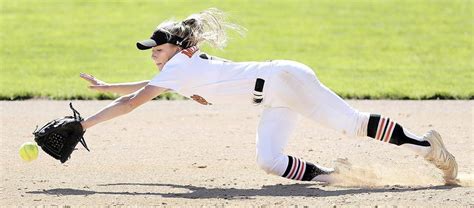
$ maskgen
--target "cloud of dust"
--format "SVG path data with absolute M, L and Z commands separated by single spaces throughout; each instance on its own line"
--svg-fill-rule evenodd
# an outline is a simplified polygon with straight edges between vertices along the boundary
M 458 173 L 459 184 L 460 186 L 469 187 L 473 187 L 474 185 L 474 174 L 465 173 L 459 172 L 461 173 Z
M 372 164 L 364 163 L 364 166 L 353 165 L 346 159 L 339 158 L 336 162 L 336 173 L 333 174 L 334 178 L 330 184 L 336 186 L 363 187 L 378 187 L 398 185 L 399 186 L 415 186 L 438 185 L 443 185 L 445 184 L 440 173 L 426 174 L 421 174 L 417 173 L 416 166 L 407 168 L 400 170 L 396 170 L 393 168 L 388 168 L 380 164 Z M 473 186 L 474 182 L 474 175 L 472 174 L 458 173 L 458 185 L 463 186 Z

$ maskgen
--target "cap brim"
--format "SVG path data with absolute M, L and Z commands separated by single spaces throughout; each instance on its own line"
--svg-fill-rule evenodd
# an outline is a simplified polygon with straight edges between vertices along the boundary
M 157 44 L 154 40 L 150 39 L 146 39 L 148 40 L 143 40 L 136 43 L 137 48 L 141 50 L 145 50 L 155 47 L 153 46 L 157 46 Z

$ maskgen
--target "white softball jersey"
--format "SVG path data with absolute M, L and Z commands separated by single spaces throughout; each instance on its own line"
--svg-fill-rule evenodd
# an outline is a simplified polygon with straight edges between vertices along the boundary
M 267 78 L 271 66 L 271 62 L 234 62 L 217 59 L 210 57 L 203 53 L 196 47 L 191 47 L 180 52 L 172 57 L 164 66 L 161 72 L 152 79 L 149 83 L 151 85 L 166 88 L 174 91 L 186 97 L 194 95 L 198 95 L 202 97 L 212 104 L 227 103 L 232 102 L 252 105 L 253 92 L 255 84 L 257 78 Z
M 209 102 L 215 104 L 230 102 L 253 105 L 254 91 L 258 78 L 265 80 L 262 103 L 264 108 L 258 128 L 256 137 L 257 162 L 266 172 L 297 180 L 303 180 L 306 169 L 306 162 L 286 155 L 283 151 L 296 125 L 299 114 L 342 133 L 353 136 L 366 134 L 368 115 L 360 112 L 350 106 L 336 94 L 320 83 L 312 69 L 304 64 L 292 61 L 280 60 L 268 62 L 231 62 L 214 59 L 199 51 L 197 47 L 191 47 L 175 55 L 166 63 L 161 72 L 152 79 L 149 84 L 173 90 L 187 97 L 194 95 L 200 95 Z
M 283 152 L 296 126 L 299 114 L 339 132 L 351 136 L 367 136 L 370 114 L 357 111 L 320 82 L 311 68 L 303 64 L 294 61 L 280 60 L 268 62 L 232 62 L 213 58 L 201 53 L 197 47 L 192 47 L 181 51 L 175 55 L 166 63 L 161 72 L 152 79 L 149 84 L 173 90 L 187 97 L 194 95 L 200 95 L 209 102 L 215 104 L 230 102 L 252 105 L 258 95 L 259 103 L 264 106 L 256 137 L 256 157 L 258 165 L 268 173 L 296 180 L 310 180 L 325 181 L 329 180 L 328 174 L 334 170 L 309 163 L 301 159 L 288 155 Z M 389 119 L 379 117 L 379 121 L 373 123 L 374 128 L 372 137 L 386 142 L 390 140 L 394 124 L 393 120 L 388 128 Z M 260 79 L 264 80 L 263 93 L 258 86 L 263 85 Z M 418 144 L 421 140 L 411 136 Z M 255 90 L 262 94 L 256 94 Z M 151 47 L 146 45 L 142 48 Z

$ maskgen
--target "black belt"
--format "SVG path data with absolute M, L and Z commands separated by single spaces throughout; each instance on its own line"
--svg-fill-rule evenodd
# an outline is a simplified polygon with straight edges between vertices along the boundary
M 263 91 L 265 80 L 261 79 L 262 78 L 257 78 L 255 84 L 254 92 L 253 93 L 253 103 L 258 105 L 259 104 L 263 101 Z

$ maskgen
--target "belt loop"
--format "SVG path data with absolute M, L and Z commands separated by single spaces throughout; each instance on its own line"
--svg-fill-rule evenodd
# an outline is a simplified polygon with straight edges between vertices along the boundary
M 255 86 L 253 94 L 253 102 L 255 105 L 259 105 L 263 100 L 263 91 L 265 80 L 260 78 L 257 78 L 255 84 Z

